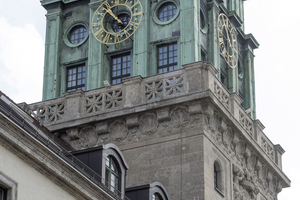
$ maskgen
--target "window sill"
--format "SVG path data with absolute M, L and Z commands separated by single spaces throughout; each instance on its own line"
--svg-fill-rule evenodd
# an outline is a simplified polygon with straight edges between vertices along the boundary
M 222 197 L 226 197 L 225 196 L 219 189 L 215 187 L 215 189 Z

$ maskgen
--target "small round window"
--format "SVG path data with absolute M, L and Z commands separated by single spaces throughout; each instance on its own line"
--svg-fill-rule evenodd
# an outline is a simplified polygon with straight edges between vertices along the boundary
M 165 22 L 170 20 L 175 16 L 177 12 L 177 8 L 175 4 L 171 2 L 167 3 L 166 3 L 162 5 L 159 9 L 157 15 L 158 13 L 158 19 L 161 21 Z
M 84 40 L 86 38 L 87 32 L 86 28 L 82 25 L 78 25 L 80 26 L 75 26 L 70 32 L 69 37 L 69 41 L 73 44 L 78 44 Z
M 88 30 L 87 28 L 88 26 L 89 25 L 84 22 L 77 22 L 67 28 L 64 32 L 63 39 L 64 43 L 69 47 L 77 47 L 83 44 L 87 39 L 89 35 L 88 34 Z

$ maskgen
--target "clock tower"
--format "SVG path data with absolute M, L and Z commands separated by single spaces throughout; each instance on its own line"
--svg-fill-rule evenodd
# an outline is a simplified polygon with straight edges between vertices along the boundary
M 254 58 L 253 50 L 259 45 L 251 34 L 244 34 L 244 25 L 243 0 L 229 0 L 225 1 L 209 0 L 193 0 L 183 1 L 177 0 L 163 1 L 121 0 L 117 1 L 85 0 L 76 1 L 72 0 L 60 1 L 51 1 L 43 0 L 42 4 L 47 10 L 46 52 L 45 59 L 43 100 L 61 97 L 64 93 L 78 89 L 87 90 L 95 89 L 103 86 L 103 80 L 111 84 L 121 83 L 121 79 L 138 75 L 145 77 L 179 69 L 185 64 L 201 61 L 211 62 L 218 70 L 217 76 L 228 90 L 232 93 L 237 93 L 242 99 L 242 105 L 251 116 L 255 118 L 255 101 L 254 70 L 253 66 Z
M 290 185 L 290 181 L 282 171 L 282 155 L 284 151 L 280 145 L 274 145 L 263 132 L 264 126 L 256 117 L 255 102 L 254 51 L 259 45 L 253 35 L 244 32 L 244 0 L 41 0 L 41 4 L 47 11 L 46 39 L 43 96 L 43 101 L 23 107 L 32 115 L 39 119 L 50 130 L 73 149 L 85 151 L 112 143 L 120 149 L 129 167 L 127 174 L 126 187 L 131 187 L 157 182 L 164 187 L 166 192 L 162 199 L 203 200 L 220 199 L 241 200 L 275 200 L 281 189 Z M 122 187 L 126 181 L 122 180 Z

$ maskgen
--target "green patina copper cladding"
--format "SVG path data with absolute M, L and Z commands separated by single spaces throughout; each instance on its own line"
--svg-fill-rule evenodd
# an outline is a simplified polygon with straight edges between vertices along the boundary
M 86 81 L 85 89 L 88 90 L 102 87 L 105 80 L 110 82 L 111 64 L 111 58 L 117 55 L 124 54 L 131 54 L 131 76 L 140 75 L 144 77 L 157 74 L 157 47 L 161 45 L 173 43 L 177 44 L 177 48 L 178 58 L 177 62 L 180 69 L 182 65 L 202 60 L 210 62 L 219 70 L 218 78 L 221 79 L 221 72 L 222 58 L 220 52 L 218 38 L 217 21 L 219 13 L 224 13 L 227 15 L 237 31 L 239 46 L 239 64 L 243 74 L 238 71 L 238 67 L 232 69 L 227 66 L 225 68 L 227 77 L 223 84 L 227 87 L 230 92 L 242 93 L 243 97 L 243 105 L 246 110 L 249 110 L 250 115 L 255 118 L 254 58 L 253 49 L 257 48 L 258 44 L 252 35 L 246 35 L 244 32 L 244 0 L 140 0 L 143 8 L 143 16 L 142 21 L 139 27 L 132 37 L 121 43 L 113 45 L 105 45 L 98 42 L 92 34 L 90 21 L 92 20 L 94 13 L 103 0 L 43 0 L 41 3 L 47 11 L 46 48 L 44 74 L 43 101 L 61 96 L 66 92 L 66 86 L 67 68 L 78 65 L 86 65 Z M 154 18 L 160 6 L 167 2 L 172 2 L 176 5 L 179 12 L 171 22 L 167 23 L 162 23 Z M 70 31 L 70 27 L 74 26 L 77 24 L 81 24 L 87 28 L 88 38 L 83 43 L 76 46 L 67 44 L 67 35 Z

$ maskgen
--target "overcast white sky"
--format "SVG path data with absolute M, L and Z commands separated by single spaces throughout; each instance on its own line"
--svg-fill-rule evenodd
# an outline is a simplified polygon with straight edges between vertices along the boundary
M 279 200 L 290 200 L 299 199 L 300 177 L 299 169 L 300 169 L 299 149 L 297 148 L 300 144 L 299 128 L 297 125 L 299 122 L 300 104 L 300 81 L 299 50 L 300 44 L 299 36 L 300 30 L 299 26 L 300 18 L 299 10 L 300 6 L 300 0 L 294 0 L 287 1 L 277 0 L 250 0 L 245 2 L 245 21 L 246 33 L 252 33 L 260 44 L 259 49 L 255 50 L 256 99 L 257 109 L 257 117 L 266 127 L 264 131 L 274 144 L 280 144 L 287 151 L 283 156 L 283 169 L 292 182 L 292 187 L 283 190 L 279 195 Z M 0 90 L 5 93 L 16 102 L 25 102 L 30 103 L 41 101 L 42 93 L 43 65 L 44 59 L 45 23 L 45 10 L 40 4 L 40 0 L 0 0 Z

